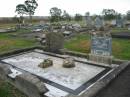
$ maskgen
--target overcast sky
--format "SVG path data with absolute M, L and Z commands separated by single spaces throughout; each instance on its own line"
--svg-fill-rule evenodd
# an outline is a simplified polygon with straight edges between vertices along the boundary
M 69 14 L 74 15 L 75 13 L 79 13 L 83 15 L 85 14 L 85 12 L 89 11 L 91 15 L 92 14 L 101 14 L 102 10 L 105 9 L 115 9 L 117 12 L 125 14 L 129 9 L 130 11 L 130 0 L 38 0 L 38 3 L 39 5 L 36 11 L 35 16 L 48 16 L 49 14 L 49 12 L 50 8 L 55 7 L 57 7 L 61 9 L 66 10 Z M 0 5 L 0 17 L 7 17 L 14 16 L 16 15 L 15 10 L 16 5 L 19 4 L 24 3 L 25 0 L 1 0 Z

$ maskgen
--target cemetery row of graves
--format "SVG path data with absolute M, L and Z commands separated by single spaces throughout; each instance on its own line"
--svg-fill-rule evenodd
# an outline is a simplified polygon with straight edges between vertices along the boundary
M 56 44 L 49 44 L 57 46 L 57 43 L 59 44 L 60 41 L 63 45 L 63 49 L 67 50 L 68 51 L 72 51 L 85 54 L 86 55 L 88 55 L 91 51 L 91 44 L 92 34 L 94 34 L 97 30 L 102 32 L 109 32 L 104 34 L 112 34 L 108 37 L 112 37 L 112 51 L 110 51 L 116 60 L 117 59 L 129 60 L 130 55 L 130 51 L 129 49 L 130 47 L 129 42 L 130 44 L 129 35 L 130 31 L 129 30 L 129 26 L 124 26 L 122 22 L 118 25 L 113 27 L 104 26 L 103 21 L 98 18 L 95 19 L 96 23 L 94 25 L 90 18 L 89 16 L 87 19 L 88 23 L 89 22 L 87 26 L 89 27 L 80 26 L 82 25 L 79 23 L 61 24 L 55 23 L 57 24 L 42 24 L 24 25 L 15 25 L 13 24 L 9 25 L 1 26 L 0 37 L 0 54 L 1 54 L 16 50 L 28 48 L 37 46 L 44 47 L 46 46 L 47 39 L 46 38 L 52 35 L 52 36 L 57 37 L 57 36 L 61 38 L 57 38 L 56 42 L 57 42 Z M 26 97 L 18 91 L 13 87 L 6 83 L 2 81 L 1 80 L 1 84 L 5 84 L 5 87 L 2 87 L 0 93 L 0 95 L 8 97 Z M 113 33 L 127 33 L 126 36 L 128 37 L 118 37 L 112 36 Z M 49 50 L 52 51 L 54 50 L 54 52 L 57 50 L 53 49 L 56 47 L 54 46 L 52 46 L 53 48 L 50 46 Z M 64 38 L 65 39 L 64 43 L 62 43 L 62 39 Z M 7 88 L 8 86 L 8 89 L 6 91 L 5 89 Z M 60 33 L 61 34 L 56 34 L 56 33 Z M 11 27 L 12 25 L 12 28 L 8 28 Z M 53 33 L 55 34 L 50 34 Z M 61 36 L 63 35 L 64 37 Z
M 0 36 L 0 53 L 2 53 L 12 50 L 28 47 L 32 47 L 34 46 L 41 45 L 34 36 L 38 36 L 42 34 L 38 32 L 36 33 L 38 34 L 34 33 L 35 35 L 32 34 L 31 30 L 24 29 L 20 29 L 22 30 L 18 30 L 10 33 L 1 33 Z M 84 31 L 80 33 L 72 32 L 75 33 L 76 33 L 76 35 L 72 35 L 72 37 L 70 38 L 66 38 L 64 45 L 64 49 L 65 48 L 72 51 L 76 51 L 82 53 L 89 54 L 91 46 L 90 44 L 91 40 L 91 37 L 88 31 Z M 113 38 L 112 48 L 112 52 L 115 58 L 124 59 L 128 60 L 130 55 L 129 54 L 128 52 L 130 52 L 129 47 L 130 40 L 129 39 L 117 38 Z M 114 28 L 110 31 L 113 33 L 117 33 L 124 32 L 130 33 L 128 32 L 130 31 L 125 28 Z M 69 31 L 64 34 L 68 34 L 73 33 L 70 31 Z M 8 26 L 10 26 L 9 24 Z M 12 24 L 11 25 L 12 27 Z
M 113 80 L 129 66 L 130 50 L 130 11 L 123 15 L 117 12 L 113 9 L 103 9 L 102 14 L 100 15 L 92 15 L 88 12 L 85 13 L 85 17 L 77 13 L 73 17 L 65 10 L 63 11 L 55 6 L 50 9 L 50 16 L 45 17 L 33 16 L 36 10 L 39 5 L 36 0 L 25 0 L 22 4 L 18 4 L 15 10 L 16 16 L 12 18 L 4 18 L 0 20 L 0 97 L 92 97 L 96 95 L 100 91 L 105 90 L 104 88 L 109 86 L 108 84 Z M 118 91 L 125 91 L 126 87 L 120 87 L 123 89 Z M 109 92 L 110 95 L 114 93 Z M 116 89 L 119 87 L 119 84 Z

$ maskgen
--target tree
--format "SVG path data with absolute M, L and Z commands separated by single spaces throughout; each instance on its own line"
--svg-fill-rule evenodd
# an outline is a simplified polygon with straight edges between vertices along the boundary
M 26 9 L 27 7 L 27 12 L 30 18 L 31 21 L 32 19 L 32 15 L 34 15 L 35 11 L 38 6 L 38 2 L 37 4 L 36 0 L 26 0 L 25 3 Z
M 71 20 L 71 16 L 64 10 L 62 17 L 62 19 L 66 21 L 70 21 Z
M 116 14 L 117 14 L 115 10 L 113 9 L 103 9 L 102 13 L 104 17 L 105 20 L 111 20 L 116 18 Z
M 16 12 L 19 16 L 20 14 L 20 20 L 21 22 L 19 23 L 24 23 L 24 20 L 23 15 L 26 14 L 27 14 L 27 9 L 25 5 L 23 4 L 18 4 L 16 7 L 15 13 Z
M 121 19 L 122 17 L 121 13 L 119 13 L 116 15 L 116 19 Z
M 85 15 L 86 16 L 90 16 L 90 12 L 86 12 Z
M 128 12 L 127 10 L 127 16 L 126 14 L 127 20 L 130 20 L 130 9 Z
M 61 16 L 62 12 L 61 9 L 57 8 L 58 7 L 54 7 L 50 9 L 51 18 L 51 22 L 57 22 L 61 20 Z
M 20 23 L 19 19 L 16 14 L 12 19 L 14 23 Z
M 75 21 L 81 21 L 82 19 L 82 15 L 78 14 L 76 14 L 75 17 Z

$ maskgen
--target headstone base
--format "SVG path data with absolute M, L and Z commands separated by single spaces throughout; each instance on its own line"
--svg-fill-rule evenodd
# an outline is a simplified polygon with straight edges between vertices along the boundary
M 89 60 L 92 61 L 99 63 L 103 63 L 106 64 L 111 65 L 112 63 L 113 56 L 105 56 L 101 55 L 89 54 Z

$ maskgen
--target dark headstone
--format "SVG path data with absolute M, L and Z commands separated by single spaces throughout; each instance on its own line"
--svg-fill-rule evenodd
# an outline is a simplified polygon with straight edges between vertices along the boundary
M 62 33 L 56 32 L 49 32 L 51 33 L 47 33 L 46 36 L 46 50 L 52 52 L 59 52 L 61 48 L 62 49 L 63 49 L 64 41 L 64 37 Z

